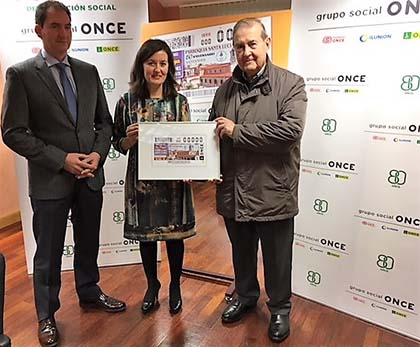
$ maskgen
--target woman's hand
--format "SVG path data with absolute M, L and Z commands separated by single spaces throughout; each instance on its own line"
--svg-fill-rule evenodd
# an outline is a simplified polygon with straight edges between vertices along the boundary
M 121 144 L 124 150 L 127 150 L 134 146 L 138 141 L 139 126 L 138 122 L 133 124 L 129 125 L 126 130 L 126 135 L 127 135 L 123 140 Z

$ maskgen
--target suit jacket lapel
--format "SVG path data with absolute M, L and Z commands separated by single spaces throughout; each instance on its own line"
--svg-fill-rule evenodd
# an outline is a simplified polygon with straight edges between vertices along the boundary
M 41 79 L 57 100 L 59 104 L 62 108 L 69 120 L 75 125 L 71 114 L 69 110 L 66 102 L 62 94 L 59 89 L 55 80 L 49 68 L 40 53 L 36 58 L 35 63 L 36 68 L 38 72 L 38 74 Z

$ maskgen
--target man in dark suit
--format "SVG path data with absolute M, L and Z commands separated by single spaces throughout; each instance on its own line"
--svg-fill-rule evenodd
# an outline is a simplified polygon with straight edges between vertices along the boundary
M 307 100 L 303 78 L 272 63 L 267 55 L 271 42 L 261 21 L 256 18 L 244 18 L 236 23 L 233 29 L 233 45 L 238 63 L 231 76 L 216 92 L 209 120 L 216 120 L 216 131 L 220 138 L 221 160 L 223 179 L 216 187 L 217 212 L 224 217 L 225 224 L 231 244 L 237 296 L 223 312 L 222 322 L 229 324 L 240 320 L 257 305 L 260 294 L 260 287 L 257 276 L 258 261 L 258 248 L 260 243 L 263 257 L 265 289 L 268 297 L 267 305 L 271 315 L 268 331 L 269 338 L 276 343 L 286 339 L 290 333 L 292 262 L 294 219 L 298 212 L 298 192 L 300 153 L 300 143 L 305 124 Z
M 99 245 L 99 232 L 103 197 L 102 192 L 104 181 L 103 165 L 109 149 L 112 130 L 112 121 L 97 70 L 94 66 L 66 55 L 72 38 L 70 9 L 58 1 L 45 1 L 37 7 L 35 17 L 36 22 L 35 31 L 43 43 L 43 49 L 37 56 L 11 67 L 7 70 L 2 113 L 2 136 L 5 144 L 28 160 L 29 192 L 33 213 L 33 230 L 37 246 L 34 258 L 34 284 L 35 304 L 39 321 L 38 335 L 41 346 L 57 346 L 59 337 L 54 315 L 61 305 L 59 299 L 61 262 L 68 214 L 70 210 L 75 242 L 74 265 L 76 288 L 81 308 L 97 308 L 109 312 L 125 311 L 125 303 L 104 294 L 98 285 L 99 275 L 97 260 Z

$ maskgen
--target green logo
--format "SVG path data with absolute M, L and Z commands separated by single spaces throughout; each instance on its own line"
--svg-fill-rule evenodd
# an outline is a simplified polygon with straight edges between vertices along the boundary
M 319 285 L 321 281 L 321 274 L 317 272 L 310 270 L 309 272 L 308 270 L 307 276 L 306 278 L 308 282 L 312 285 Z
M 420 87 L 420 76 L 416 75 L 406 75 L 402 77 L 402 81 L 401 88 L 403 91 L 417 91 Z
M 401 186 L 405 184 L 407 175 L 405 171 L 395 169 L 391 169 L 389 173 L 388 182 L 393 185 L 396 185 Z
M 110 78 L 104 78 L 102 79 L 103 89 L 108 92 L 114 90 L 116 85 L 115 80 L 116 79 Z
M 314 202 L 313 208 L 317 213 L 321 213 L 322 214 L 327 212 L 328 210 L 328 201 L 320 199 L 315 199 Z
M 125 217 L 125 213 L 122 211 L 116 211 L 114 212 L 113 213 L 113 219 L 112 217 L 113 221 L 117 224 L 121 224 L 124 221 Z
M 70 257 L 74 255 L 74 246 L 72 245 L 64 245 L 63 251 L 63 255 L 67 257 Z
M 324 133 L 332 133 L 336 131 L 337 123 L 338 122 L 334 119 L 323 119 L 322 123 L 322 127 L 321 128 Z
M 403 39 L 419 39 L 420 37 L 420 32 L 404 32 Z
M 118 53 L 120 51 L 119 46 L 97 46 L 96 49 L 97 53 Z
M 411 39 L 412 35 L 412 32 L 404 32 L 403 39 Z
M 376 264 L 382 270 L 387 271 L 393 269 L 395 261 L 393 257 L 382 254 L 378 255 L 378 256 Z
M 111 147 L 109 152 L 108 154 L 108 158 L 114 161 L 118 159 L 119 157 L 120 159 L 121 154 L 112 147 Z

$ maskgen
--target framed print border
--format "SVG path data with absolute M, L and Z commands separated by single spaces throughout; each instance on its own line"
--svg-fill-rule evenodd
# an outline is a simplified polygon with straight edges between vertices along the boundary
M 215 133 L 216 126 L 216 122 L 143 122 L 139 123 L 138 160 L 138 179 L 143 180 L 174 180 L 187 179 L 198 180 L 209 179 L 220 179 L 220 156 L 219 139 Z

